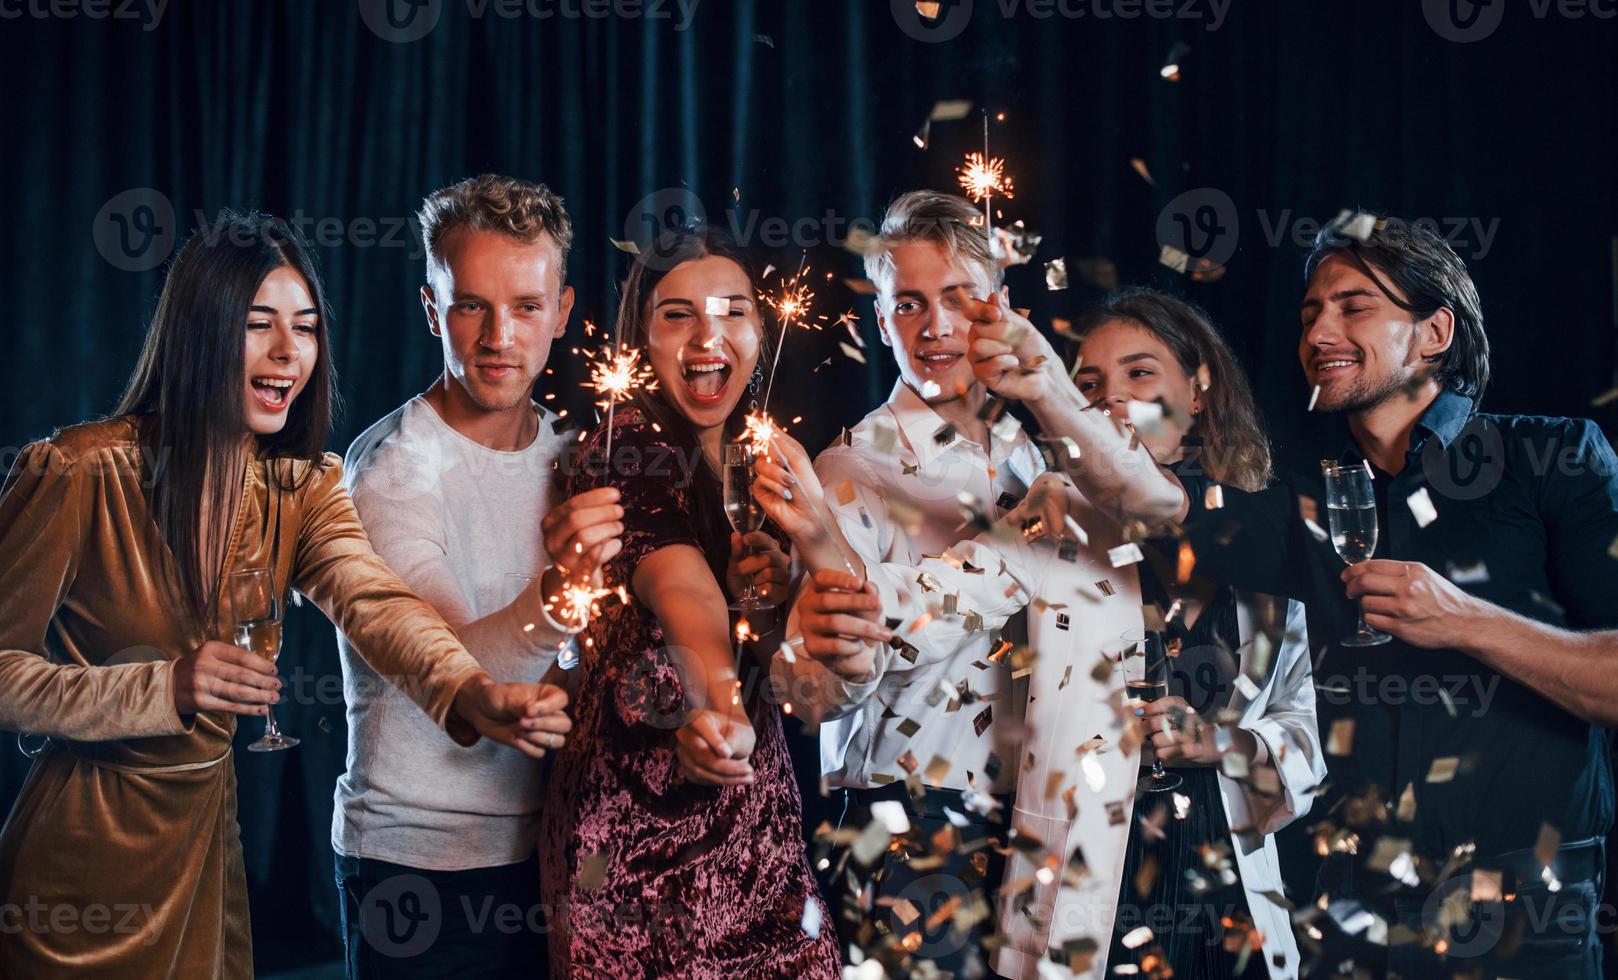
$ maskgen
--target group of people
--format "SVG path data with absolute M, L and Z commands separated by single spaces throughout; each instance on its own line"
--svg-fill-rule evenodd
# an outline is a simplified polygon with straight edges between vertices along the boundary
M 0 839 L 4 903 L 136 908 L 128 929 L 24 928 L 0 934 L 0 975 L 250 977 L 253 965 L 230 747 L 239 717 L 266 715 L 282 690 L 273 662 L 238 646 L 224 583 L 238 570 L 267 569 L 276 591 L 310 599 L 337 624 L 350 738 L 331 828 L 349 976 L 727 977 L 1380 975 L 1600 976 L 1597 910 L 1614 799 L 1605 729 L 1618 718 L 1618 683 L 1602 662 L 1618 643 L 1618 465 L 1593 422 L 1479 413 L 1490 365 L 1478 295 L 1461 260 L 1419 224 L 1324 231 L 1307 260 L 1298 351 L 1315 410 L 1333 416 L 1340 436 L 1313 456 L 1369 472 L 1379 534 L 1349 566 L 1334 548 L 1320 472 L 1274 464 L 1243 369 L 1206 315 L 1181 298 L 1145 288 L 1118 290 L 1071 330 L 1065 359 L 1002 286 L 1006 250 L 967 200 L 922 189 L 895 198 L 865 256 L 880 337 L 899 367 L 892 395 L 814 459 L 784 431 L 758 431 L 757 393 L 779 337 L 749 255 L 711 227 L 673 229 L 631 264 L 612 336 L 649 374 L 580 444 L 534 394 L 574 305 L 565 270 L 574 232 L 560 199 L 541 184 L 488 174 L 433 192 L 419 214 L 427 258 L 421 305 L 445 364 L 428 389 L 364 431 L 341 461 L 323 451 L 335 395 L 326 298 L 309 251 L 282 220 L 252 213 L 190 240 L 173 263 L 130 386 L 115 413 L 27 446 L 0 494 L 0 726 L 44 741 Z M 807 841 L 783 713 L 812 726 L 834 819 Z M 1319 896 L 1286 894 L 1274 834 L 1315 807 Z M 438 918 L 431 943 L 403 944 L 377 895 L 426 887 Z M 490 907 L 545 910 L 543 928 L 494 928 Z M 736 445 L 745 445 L 751 503 L 724 482 Z M 1388 644 L 1344 647 L 1359 611 Z M 738 532 L 725 511 L 753 505 L 767 519 Z M 1343 696 L 1347 676 L 1376 680 L 1374 696 Z M 734 607 L 751 590 L 775 611 Z

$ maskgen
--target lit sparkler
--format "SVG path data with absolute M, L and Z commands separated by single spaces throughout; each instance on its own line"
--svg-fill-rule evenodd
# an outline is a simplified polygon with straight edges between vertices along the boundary
M 607 431 L 606 454 L 610 464 L 612 452 L 613 417 L 616 403 L 626 398 L 636 389 L 655 390 L 658 382 L 650 364 L 641 362 L 641 350 L 614 347 L 600 350 L 588 356 L 590 379 L 583 386 L 594 390 L 603 400 L 596 403 L 607 409 Z
M 781 324 L 781 328 L 763 403 L 763 409 L 767 410 L 782 350 L 791 328 L 795 322 L 804 323 L 808 316 L 815 295 L 807 283 L 806 251 L 801 258 L 798 271 L 781 285 L 779 293 L 764 295 L 764 302 L 776 312 Z

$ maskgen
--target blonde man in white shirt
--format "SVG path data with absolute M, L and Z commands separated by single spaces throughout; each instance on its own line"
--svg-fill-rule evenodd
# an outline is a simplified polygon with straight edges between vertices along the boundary
M 882 941 L 868 920 L 873 907 L 857 893 L 844 896 L 836 918 L 845 942 L 902 951 L 959 975 L 981 959 L 981 939 L 994 931 L 981 913 L 1000 876 L 990 839 L 1003 839 L 1005 808 L 1017 781 L 1024 692 L 1005 657 L 1004 639 L 1022 637 L 1022 608 L 1034 598 L 1022 588 L 1055 553 L 1031 542 L 1062 526 L 1068 487 L 1056 487 L 1038 448 L 1011 415 L 996 416 L 969 363 L 969 310 L 1008 303 L 977 209 L 960 197 L 917 190 L 895 199 L 884 219 L 879 247 L 865 262 L 877 290 L 877 317 L 883 343 L 893 349 L 901 377 L 891 397 L 813 463 L 818 480 L 796 479 L 797 508 L 818 506 L 821 487 L 836 532 L 859 560 L 845 562 L 810 518 L 794 518 L 768 488 L 794 479 L 769 463 L 760 465 L 766 507 L 792 538 L 813 578 L 794 610 L 787 641 L 772 667 L 777 689 L 807 719 L 820 722 L 822 769 L 828 785 L 845 794 L 844 828 L 856 830 L 900 812 L 927 837 L 936 830 L 959 835 L 962 845 L 926 861 L 891 860 L 886 848 L 853 870 L 876 882 L 874 903 L 902 942 Z M 1146 457 L 1129 466 L 1096 467 L 1084 489 L 1099 496 L 1130 495 L 1132 505 L 1170 517 L 1183 505 L 1183 493 Z M 1138 457 L 1110 420 L 1068 417 L 1076 406 L 1031 404 L 1037 418 L 1048 408 L 1079 433 L 1073 449 Z M 963 914 L 935 917 L 926 913 L 955 900 Z M 796 474 L 806 469 L 787 445 L 783 453 Z M 987 527 L 972 539 L 968 517 Z M 925 789 L 918 800 L 906 788 L 906 780 Z
M 548 673 L 583 622 L 557 622 L 547 604 L 565 582 L 588 577 L 621 549 L 622 509 L 610 487 L 553 504 L 553 472 L 568 442 L 531 395 L 554 341 L 564 331 L 573 300 L 564 272 L 573 230 L 560 198 L 541 184 L 486 174 L 438 191 L 426 198 L 420 217 L 429 262 L 421 297 L 428 328 L 443 342 L 444 371 L 434 384 L 360 435 L 348 452 L 344 468 L 356 508 L 377 553 L 456 630 L 469 651 L 497 678 L 537 680 Z M 340 634 L 349 734 L 347 770 L 337 783 L 332 835 L 342 905 L 347 977 L 501 977 L 544 972 L 546 923 L 534 854 L 546 769 L 524 755 L 486 747 L 459 749 L 407 711 L 404 693 L 373 672 Z

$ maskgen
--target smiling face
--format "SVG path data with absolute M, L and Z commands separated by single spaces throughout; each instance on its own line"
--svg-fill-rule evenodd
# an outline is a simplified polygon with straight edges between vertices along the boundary
M 555 242 L 545 233 L 530 243 L 494 231 L 464 231 L 453 234 L 443 245 L 443 262 L 429 263 L 429 281 L 420 294 L 432 334 L 441 338 L 447 375 L 472 406 L 490 414 L 527 406 L 536 379 L 544 368 L 553 341 L 565 330 L 574 295 L 561 281 L 561 257 Z
M 1203 402 L 1193 375 L 1187 372 L 1165 343 L 1154 333 L 1136 322 L 1118 319 L 1105 322 L 1085 333 L 1078 353 L 1082 363 L 1076 377 L 1079 390 L 1090 401 L 1103 400 L 1116 416 L 1126 417 L 1129 401 L 1154 402 L 1163 400 L 1166 416 L 1183 420 L 1201 412 Z M 1150 433 L 1140 433 L 1141 441 L 1158 461 L 1168 462 L 1180 457 L 1180 427 L 1166 425 Z
M 685 261 L 663 276 L 651 290 L 646 313 L 647 353 L 662 392 L 699 432 L 723 426 L 744 393 L 747 381 L 758 362 L 764 329 L 753 285 L 742 267 L 730 259 L 712 255 Z
M 880 282 L 877 309 L 881 339 L 893 349 L 902 380 L 933 406 L 963 397 L 977 382 L 967 358 L 970 323 L 950 298 L 961 293 L 986 301 L 991 288 L 985 272 L 956 256 L 951 256 L 943 245 L 923 240 L 902 243 L 890 252 L 893 263 L 891 282 Z
M 1321 263 L 1310 281 L 1301 307 L 1302 331 L 1298 352 L 1308 385 L 1320 387 L 1315 403 L 1317 410 L 1357 412 L 1373 408 L 1394 394 L 1420 384 L 1429 371 L 1422 358 L 1440 353 L 1448 347 L 1453 319 L 1447 308 L 1420 322 L 1389 298 L 1351 259 L 1335 254 Z
M 288 410 L 307 384 L 319 361 L 319 316 L 307 281 L 292 267 L 283 265 L 271 271 L 260 285 L 247 313 L 244 354 L 244 417 L 250 431 L 261 436 L 280 432 L 286 423 Z

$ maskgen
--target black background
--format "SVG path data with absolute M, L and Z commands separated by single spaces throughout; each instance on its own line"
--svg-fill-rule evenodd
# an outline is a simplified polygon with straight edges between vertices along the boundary
M 1296 361 L 1302 235 L 1348 206 L 1437 220 L 1475 273 L 1488 321 L 1496 374 L 1484 407 L 1495 411 L 1594 416 L 1618 431 L 1618 406 L 1590 406 L 1615 383 L 1615 135 L 1618 5 L 1452 4 L 1488 36 L 1464 43 L 1447 1 L 1233 0 L 1220 23 L 1211 0 L 953 1 L 938 27 L 922 24 L 903 0 L 698 1 L 690 24 L 676 5 L 531 4 L 550 18 L 480 0 L 411 0 L 436 24 L 419 40 L 387 40 L 367 26 L 360 0 L 171 0 L 158 20 L 113 0 L 135 18 L 91 18 L 82 4 L 0 0 L 0 302 L 7 340 L 0 361 L 0 446 L 12 447 L 111 409 L 130 371 L 174 241 L 225 207 L 257 207 L 298 219 L 316 237 L 336 318 L 332 335 L 347 409 L 330 441 L 335 449 L 431 381 L 442 362 L 416 300 L 423 265 L 409 220 L 426 192 L 464 176 L 494 170 L 545 181 L 565 197 L 578 235 L 569 274 L 578 292 L 576 319 L 610 320 L 626 257 L 610 243 L 694 194 L 710 219 L 731 224 L 779 268 L 806 260 L 819 284 L 819 314 L 859 313 L 869 361 L 865 367 L 836 352 L 840 329 L 794 332 L 784 353 L 774 410 L 814 449 L 885 397 L 896 371 L 876 338 L 869 302 L 835 281 L 861 274 L 856 258 L 836 246 L 853 218 L 875 219 L 892 195 L 915 186 L 953 187 L 955 166 L 982 143 L 982 117 L 933 125 L 927 151 L 911 141 L 935 100 L 962 97 L 999 114 L 989 138 L 1015 178 L 1015 198 L 996 202 L 1005 222 L 1021 218 L 1046 236 L 1036 264 L 1010 272 L 1012 296 L 1042 324 L 1078 313 L 1100 293 L 1078 273 L 1079 258 L 1107 256 L 1123 281 L 1165 285 L 1208 307 L 1238 349 L 1283 449 L 1302 442 L 1306 393 Z M 236 757 L 260 969 L 327 954 L 337 920 L 328 842 L 332 784 L 344 760 L 343 706 L 316 682 L 338 671 L 329 625 L 308 609 L 296 614 L 282 670 L 310 694 L 282 715 L 304 744 L 292 753 Z M 1217 230 L 1190 246 L 1234 249 L 1222 280 L 1196 284 L 1158 264 L 1158 228 L 1178 211 Z M 588 410 L 564 344 L 546 387 L 576 412 Z M 14 795 L 26 765 L 9 749 L 0 758 L 0 796 Z M 1066 256 L 1073 286 L 1047 293 L 1040 262 Z M 814 219 L 785 242 L 763 242 L 764 221 Z M 1189 45 L 1177 83 L 1158 74 L 1176 41 Z M 1495 229 L 1486 249 L 1476 226 Z

